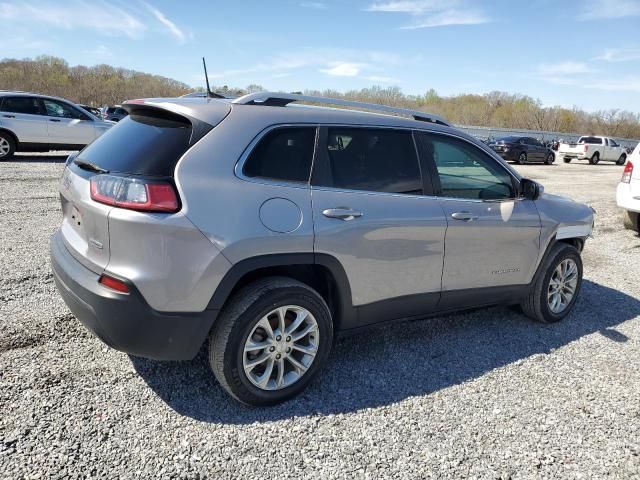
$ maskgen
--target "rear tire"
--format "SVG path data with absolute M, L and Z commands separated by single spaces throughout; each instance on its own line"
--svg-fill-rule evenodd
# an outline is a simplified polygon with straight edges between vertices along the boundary
M 232 396 L 243 403 L 255 406 L 273 405 L 289 399 L 301 392 L 315 376 L 326 361 L 332 346 L 333 328 L 330 310 L 322 297 L 307 285 L 287 277 L 271 277 L 248 284 L 234 295 L 223 309 L 212 330 L 209 340 L 209 361 L 212 371 L 223 388 Z M 296 333 L 303 333 L 308 328 L 312 329 L 304 337 L 296 338 Z M 303 323 L 294 329 L 294 321 L 304 317 Z M 297 348 L 306 349 L 310 352 L 315 349 L 314 355 L 308 355 Z M 281 326 L 281 318 L 284 325 L 284 330 Z
M 626 155 L 624 154 L 622 154 L 616 162 L 616 165 L 623 166 L 621 165 L 625 165 L 626 161 Z
M 525 152 L 521 152 L 519 156 L 518 157 L 518 161 L 517 159 L 518 164 L 522 165 L 526 163 L 527 159 L 527 155 Z
M 16 148 L 16 143 L 12 136 L 5 132 L 0 131 L 0 161 L 8 160 L 12 158 L 15 152 Z
M 625 228 L 640 233 L 640 215 L 636 212 L 632 212 L 627 210 L 623 210 L 623 224 Z
M 530 318 L 542 323 L 555 323 L 566 317 L 571 311 L 580 292 L 583 270 L 579 251 L 571 245 L 560 242 L 552 246 L 550 251 L 543 262 L 527 297 L 521 304 L 524 313 Z M 562 270 L 562 265 L 567 265 L 572 267 L 573 276 L 567 275 L 567 280 L 562 280 L 558 272 Z M 558 298 L 565 302 L 558 305 L 553 302 L 555 292 L 558 292 Z M 569 291 L 573 292 L 568 299 Z
M 563 159 L 564 163 L 568 163 L 567 164 L 571 162 L 572 159 L 567 157 L 564 157 Z
M 545 163 L 545 164 L 550 165 L 555 161 L 555 156 L 553 153 L 549 153 L 546 158 Z
M 597 165 L 598 164 L 600 159 L 599 157 L 599 153 L 597 152 L 593 154 L 593 156 L 589 159 L 589 163 L 593 165 Z

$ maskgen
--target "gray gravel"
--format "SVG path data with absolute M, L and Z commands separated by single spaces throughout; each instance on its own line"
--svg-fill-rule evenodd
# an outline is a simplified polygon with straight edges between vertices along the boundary
M 33 156 L 0 165 L 0 478 L 365 478 L 631 478 L 640 476 L 640 255 L 640 237 L 622 229 L 613 194 L 622 168 L 606 164 L 535 165 L 518 167 L 524 174 L 542 181 L 548 190 L 591 204 L 598 211 L 595 238 L 588 242 L 584 255 L 586 280 L 574 313 L 560 325 L 541 326 L 508 309 L 498 308 L 404 324 L 339 341 L 322 376 L 298 399 L 270 409 L 249 409 L 229 399 L 211 376 L 203 355 L 190 362 L 162 363 L 133 358 L 106 347 L 81 327 L 57 296 L 48 265 L 48 238 L 60 221 L 56 187 L 64 157 Z

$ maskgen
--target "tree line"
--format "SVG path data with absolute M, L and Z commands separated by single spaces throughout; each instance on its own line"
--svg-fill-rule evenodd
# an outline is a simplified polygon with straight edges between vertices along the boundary
M 430 112 L 444 117 L 455 124 L 475 126 L 552 131 L 556 132 L 601 135 L 625 138 L 640 138 L 640 114 L 618 109 L 612 109 L 587 112 L 579 108 L 545 107 L 540 101 L 529 96 L 495 91 L 487 94 L 462 94 L 450 96 L 441 96 L 432 88 L 422 95 L 408 95 L 403 93 L 399 87 L 373 87 L 343 92 L 332 90 L 306 90 L 301 93 L 388 105 Z M 151 97 L 170 97 L 179 96 L 195 90 L 187 84 L 168 78 L 102 64 L 90 67 L 84 66 L 71 66 L 63 59 L 50 56 L 40 56 L 33 59 L 5 59 L 0 61 L 0 89 L 11 90 L 24 90 L 63 97 L 78 103 L 98 106 L 118 104 L 127 99 Z M 245 88 L 235 88 L 225 85 L 211 88 L 216 91 L 232 95 L 237 95 L 264 90 L 262 86 L 253 84 Z

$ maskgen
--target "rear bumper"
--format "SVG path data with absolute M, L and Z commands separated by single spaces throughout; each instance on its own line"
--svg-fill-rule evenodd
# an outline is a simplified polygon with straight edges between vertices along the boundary
M 130 293 L 123 294 L 107 288 L 98 283 L 99 276 L 82 265 L 69 253 L 63 241 L 61 233 L 57 231 L 50 239 L 50 255 L 53 274 L 58 291 L 69 308 L 78 319 L 84 325 L 106 344 L 113 348 L 133 355 L 161 360 L 189 360 L 196 356 L 208 333 L 218 313 L 215 309 L 192 313 L 159 312 L 150 307 L 136 288 L 130 284 Z
M 558 155 L 564 158 L 583 160 L 588 158 L 590 158 L 583 153 L 565 152 L 559 152 Z

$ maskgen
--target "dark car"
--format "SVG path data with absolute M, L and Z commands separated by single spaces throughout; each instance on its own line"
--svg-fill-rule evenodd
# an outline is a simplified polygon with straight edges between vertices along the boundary
M 82 104 L 78 104 L 78 106 L 96 116 L 101 119 L 102 119 L 102 115 L 100 109 L 96 107 L 92 107 L 87 105 Z
M 521 136 L 506 136 L 489 143 L 490 147 L 503 158 L 508 161 L 514 161 L 520 164 L 531 162 L 551 164 L 555 161 L 555 155 L 553 151 L 534 138 Z
M 117 105 L 112 107 L 107 107 L 105 111 L 104 118 L 112 121 L 117 122 L 127 116 L 128 112 L 120 106 Z

